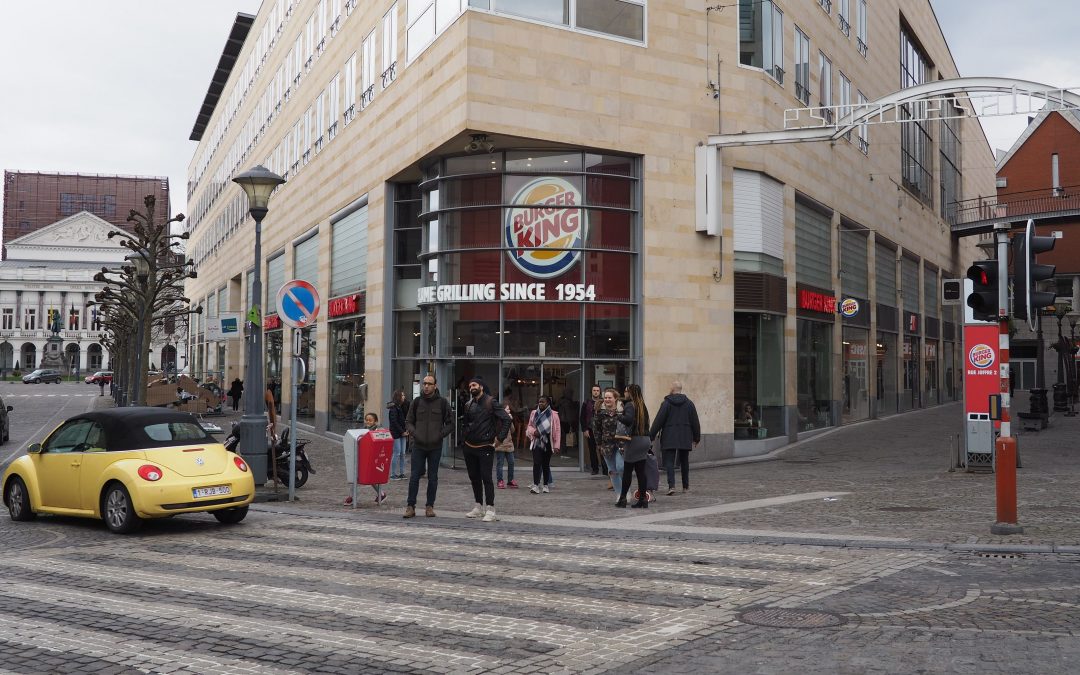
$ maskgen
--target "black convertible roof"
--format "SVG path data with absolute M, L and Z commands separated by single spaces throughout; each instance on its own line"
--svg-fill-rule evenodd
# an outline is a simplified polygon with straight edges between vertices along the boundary
M 122 407 L 89 412 L 76 416 L 70 419 L 89 420 L 100 424 L 105 432 L 107 446 L 110 451 L 120 451 L 194 444 L 202 442 L 215 443 L 214 439 L 203 431 L 204 438 L 184 441 L 162 441 L 156 440 L 147 435 L 144 428 L 151 425 L 175 423 L 193 424 L 201 430 L 197 419 L 194 415 L 158 407 Z

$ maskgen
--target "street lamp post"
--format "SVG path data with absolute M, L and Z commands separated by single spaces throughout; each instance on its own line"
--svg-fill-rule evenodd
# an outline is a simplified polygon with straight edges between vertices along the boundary
M 266 434 L 267 418 L 264 402 L 262 314 L 260 307 L 262 298 L 261 267 L 261 224 L 268 211 L 268 201 L 275 188 L 286 181 L 261 165 L 234 177 L 233 181 L 241 186 L 248 200 L 249 212 L 255 222 L 254 257 L 254 268 L 252 280 L 252 306 L 248 313 L 247 322 L 249 327 L 245 360 L 245 387 L 246 391 L 244 413 L 241 418 L 239 448 L 258 482 L 267 475 L 267 457 Z

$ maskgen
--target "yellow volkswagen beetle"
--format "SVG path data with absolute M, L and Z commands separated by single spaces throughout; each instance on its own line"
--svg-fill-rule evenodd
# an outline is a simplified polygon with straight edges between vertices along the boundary
M 155 407 L 128 407 L 91 412 L 72 417 L 53 430 L 43 442 L 30 445 L 27 455 L 14 460 L 2 476 L 3 500 L 13 521 L 29 521 L 39 513 L 99 518 L 116 534 L 135 531 L 144 519 L 165 517 L 181 513 L 210 512 L 222 523 L 234 524 L 244 520 L 255 491 L 253 475 L 246 462 L 207 434 L 193 415 Z

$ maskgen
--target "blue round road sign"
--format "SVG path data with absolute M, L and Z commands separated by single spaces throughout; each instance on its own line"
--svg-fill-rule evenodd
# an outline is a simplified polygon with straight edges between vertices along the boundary
M 277 295 L 277 306 L 279 315 L 283 323 L 293 328 L 304 328 L 314 324 L 320 308 L 320 300 L 319 295 L 315 287 L 306 281 L 298 280 L 291 280 L 282 285 Z

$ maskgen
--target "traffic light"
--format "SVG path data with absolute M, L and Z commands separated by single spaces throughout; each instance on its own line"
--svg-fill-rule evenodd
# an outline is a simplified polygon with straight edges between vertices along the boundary
M 1053 279 L 1056 267 L 1052 265 L 1037 264 L 1036 258 L 1037 254 L 1050 251 L 1054 248 L 1056 241 L 1054 237 L 1035 235 L 1033 220 L 1029 219 L 1024 233 L 1013 237 L 1014 263 L 1014 317 L 1031 320 L 1038 315 L 1040 309 L 1054 303 L 1056 296 L 1055 292 L 1038 291 L 1038 282 Z
M 973 283 L 973 291 L 967 298 L 966 303 L 973 311 L 974 319 L 985 321 L 999 321 L 999 292 L 998 263 L 996 259 L 975 261 L 969 268 L 966 275 Z

